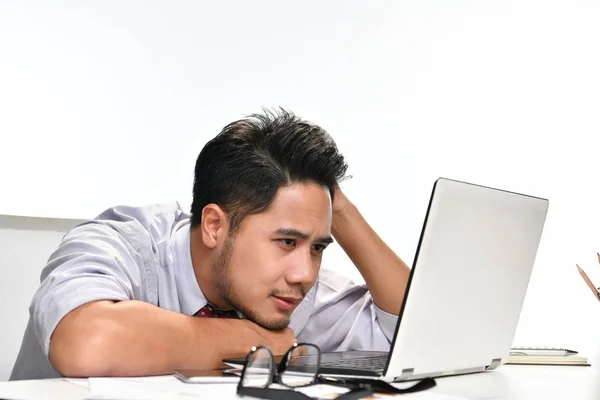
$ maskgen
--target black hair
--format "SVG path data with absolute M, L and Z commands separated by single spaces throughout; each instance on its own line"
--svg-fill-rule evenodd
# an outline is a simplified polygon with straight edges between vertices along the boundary
M 230 226 L 230 234 L 234 234 L 246 216 L 267 210 L 280 187 L 296 182 L 314 182 L 328 188 L 333 199 L 335 185 L 344 178 L 348 167 L 331 136 L 322 128 L 297 117 L 292 113 L 283 109 L 275 111 L 263 110 L 263 114 L 253 114 L 225 126 L 219 134 L 207 143 L 200 153 L 196 161 L 191 212 L 191 227 L 199 226 L 201 220 L 202 210 L 207 204 L 214 203 L 222 207 L 229 216 Z

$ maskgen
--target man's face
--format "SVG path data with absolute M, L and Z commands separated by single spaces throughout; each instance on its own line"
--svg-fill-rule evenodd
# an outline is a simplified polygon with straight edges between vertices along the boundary
M 331 223 L 332 215 L 330 194 L 327 189 L 315 183 L 295 183 L 279 189 L 269 209 L 265 212 L 246 217 L 235 236 L 227 238 L 218 259 L 213 266 L 219 294 L 250 320 L 268 329 L 277 330 L 285 328 L 289 323 L 292 312 L 314 284 L 317 278 L 321 263 L 323 251 L 331 241 Z

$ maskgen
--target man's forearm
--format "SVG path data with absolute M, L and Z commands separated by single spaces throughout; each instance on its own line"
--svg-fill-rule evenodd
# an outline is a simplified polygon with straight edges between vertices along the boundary
M 349 203 L 341 209 L 334 211 L 332 227 L 332 232 L 334 237 L 358 269 L 363 277 L 377 306 L 391 314 L 398 315 L 404 297 L 405 289 L 410 271 L 408 267 L 387 245 L 370 226 L 353 204 Z
M 108 301 L 101 301 L 84 305 L 66 315 L 55 330 L 50 343 L 50 361 L 63 376 L 133 376 L 171 374 L 177 368 L 212 369 L 220 365 L 223 358 L 244 356 L 249 349 L 245 343 L 253 340 L 244 340 L 242 325 L 245 321 L 219 319 L 195 318 L 162 309 L 140 301 L 125 301 L 116 303 Z

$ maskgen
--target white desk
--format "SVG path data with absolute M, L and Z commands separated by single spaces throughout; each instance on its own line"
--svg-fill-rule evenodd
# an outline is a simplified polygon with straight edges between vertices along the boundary
M 498 399 L 514 400 L 535 399 L 600 399 L 600 369 L 596 367 L 562 366 L 523 366 L 505 365 L 494 371 L 474 374 L 441 378 L 436 379 L 437 385 L 434 389 L 414 395 L 403 395 L 402 399 L 441 399 L 447 395 L 461 398 L 485 400 Z M 181 383 L 172 377 L 153 377 L 155 378 L 114 379 L 106 378 L 86 380 L 76 380 L 72 383 L 65 380 L 47 380 L 12 382 L 0 382 L 0 398 L 17 399 L 79 400 L 89 398 L 97 394 L 111 395 L 124 399 L 139 399 L 190 398 L 190 395 L 196 395 L 200 398 L 215 399 L 239 399 L 235 393 L 235 384 L 204 384 L 188 385 Z
M 436 379 L 437 385 L 435 392 L 476 399 L 505 399 L 509 400 L 540 399 L 600 399 L 600 369 L 593 367 L 567 366 L 527 366 L 505 365 L 495 371 L 461 376 Z

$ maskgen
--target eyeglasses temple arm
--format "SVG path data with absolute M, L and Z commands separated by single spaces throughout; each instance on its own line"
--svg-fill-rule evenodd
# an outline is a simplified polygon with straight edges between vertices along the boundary
M 300 392 L 289 390 L 276 389 L 266 388 L 244 387 L 238 387 L 237 394 L 242 396 L 246 396 L 255 397 L 273 400 L 303 400 L 310 399 L 312 398 Z

